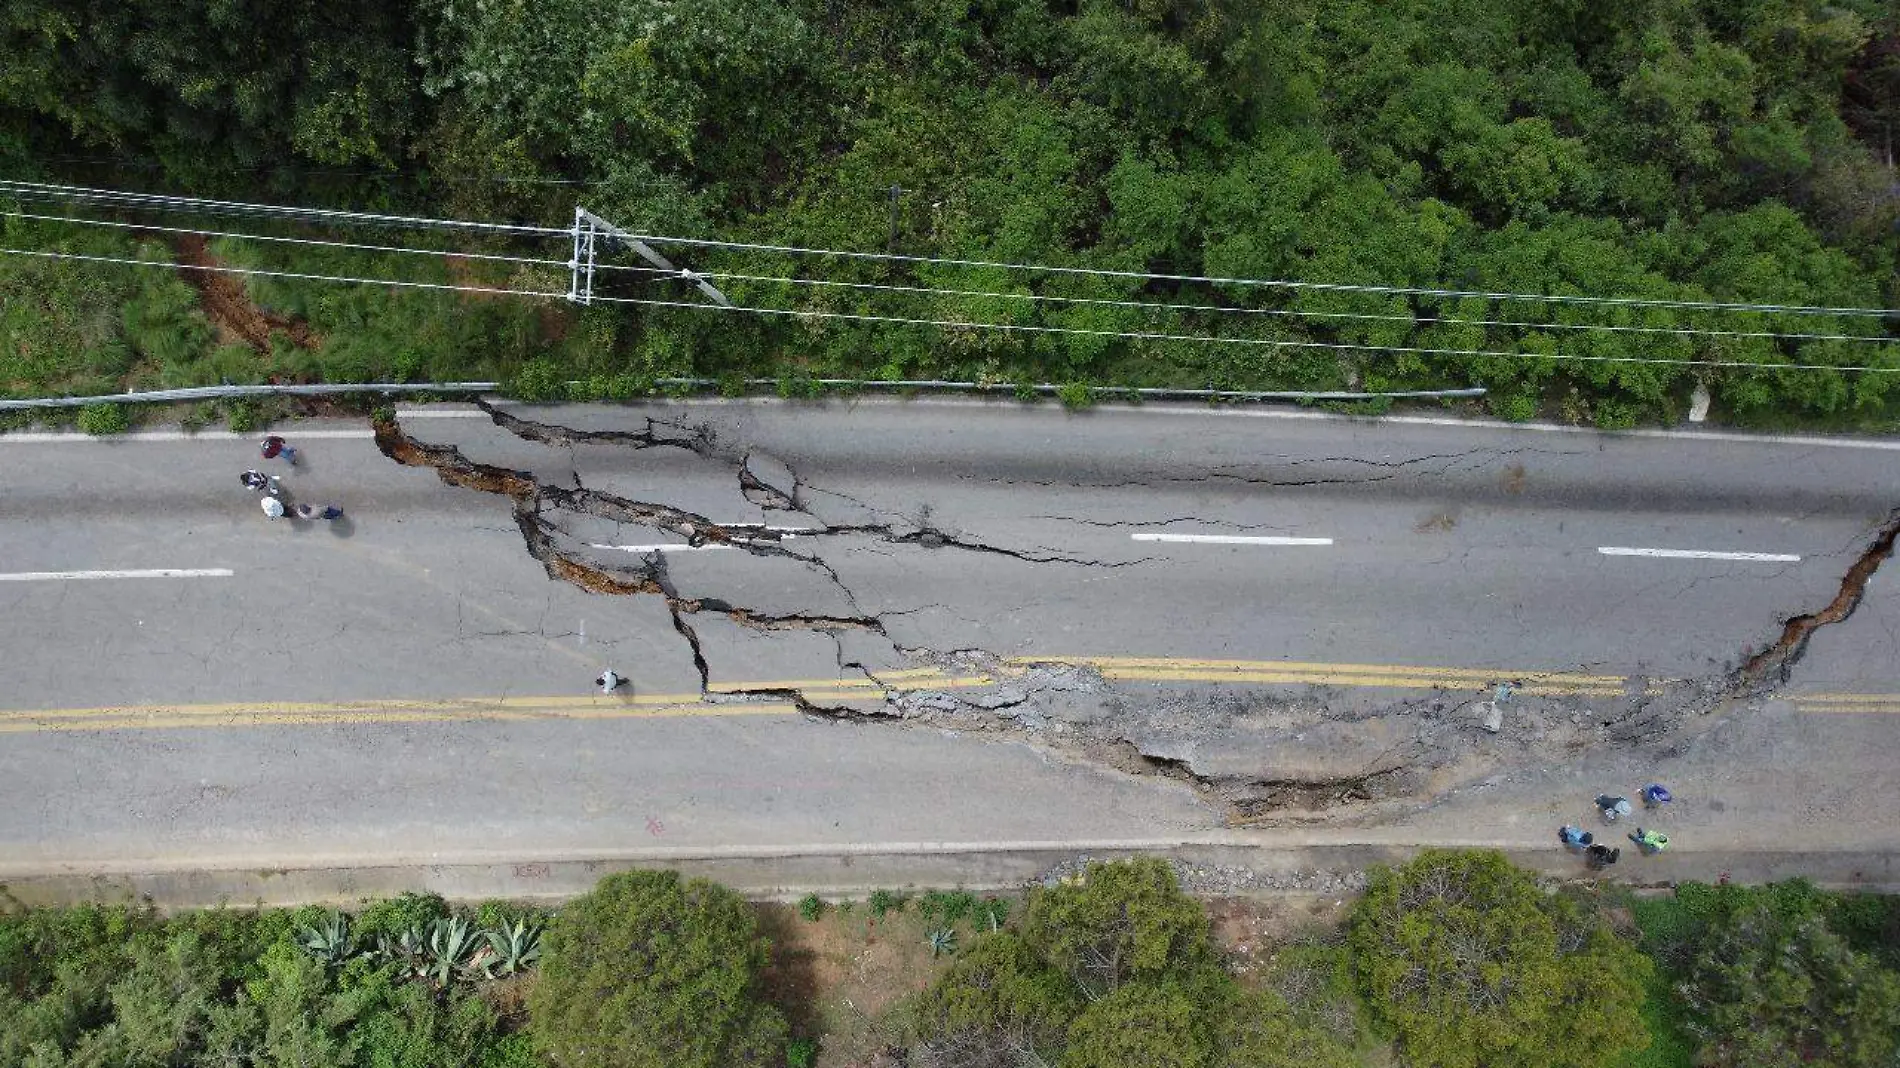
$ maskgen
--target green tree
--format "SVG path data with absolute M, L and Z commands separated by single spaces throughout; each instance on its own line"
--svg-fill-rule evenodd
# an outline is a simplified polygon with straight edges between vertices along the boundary
M 1199 903 L 1182 892 L 1169 862 L 1157 857 L 1091 864 L 1073 881 L 1035 890 L 1027 903 L 1024 936 L 1030 947 L 1092 995 L 1110 992 L 1133 979 L 1157 980 L 1166 975 L 1188 982 L 1210 971 L 1219 973 L 1207 918 Z
M 551 1061 L 562 1068 L 737 1068 L 774 1064 L 782 1054 L 787 1026 L 778 1011 L 760 1001 L 759 976 L 768 954 L 747 902 L 728 889 L 703 880 L 682 881 L 675 871 L 637 871 L 608 876 L 590 893 L 563 907 L 544 936 L 540 975 L 531 995 L 530 1008 L 538 1040 Z
M 270 0 L 241 4 L 212 4 L 167 0 L 133 6 L 102 0 L 32 0 L 8 5 L 0 24 L 0 104 L 52 119 L 83 146 L 156 159 L 172 178 L 208 192 L 238 184 L 254 190 L 261 172 L 293 173 L 297 163 L 395 165 L 418 118 L 421 102 L 411 55 L 416 29 L 411 5 L 359 0 Z
M 1135 1064 L 1159 1068 L 1205 1068 L 1213 1063 L 1213 1051 L 1208 1018 L 1194 997 L 1168 985 L 1131 981 L 1089 1005 L 1070 1028 L 1067 1048 L 1060 1063 L 1063 1068 L 1120 1068 Z
M 1583 1068 L 1613 1064 L 1648 1041 L 1638 1012 L 1650 963 L 1646 957 L 1564 901 L 1546 896 L 1533 879 L 1496 852 L 1427 850 L 1402 869 L 1377 872 L 1352 916 L 1350 940 L 1369 1007 L 1399 1040 L 1408 1062 L 1426 1068 Z
M 1349 1049 L 1308 1021 L 1300 1020 L 1280 997 L 1262 990 L 1239 990 L 1214 1021 L 1214 1064 L 1221 1068 L 1281 1068 L 1297 1064 L 1301 1068 L 1356 1068 L 1358 1061 Z
M 1027 1051 L 1051 1061 L 1062 1047 L 1069 1026 L 1083 1007 L 1085 1001 L 1070 979 L 1044 961 L 1013 931 L 999 931 L 977 937 L 957 955 L 952 964 L 910 1007 L 911 1027 L 921 1056 L 983 1064 L 986 1057 L 1000 1064 L 1015 1064 Z
M 1703 1041 L 1696 1064 L 1730 1068 L 1886 1068 L 1900 1050 L 1900 975 L 1848 947 L 1815 909 L 1781 910 L 1768 900 L 1756 900 L 1716 919 L 1704 934 L 1677 992 L 1693 1015 L 1692 1029 Z

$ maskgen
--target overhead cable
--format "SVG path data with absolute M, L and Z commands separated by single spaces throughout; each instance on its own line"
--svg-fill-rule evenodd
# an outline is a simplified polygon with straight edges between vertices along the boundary
M 568 267 L 569 261 L 460 251 L 358 243 L 319 239 L 299 238 L 115 221 L 0 210 L 0 216 L 132 230 L 326 247 L 391 253 L 429 255 L 441 257 Z
M 1258 347 L 1519 359 L 1544 359 L 1577 362 L 1682 366 L 1771 370 L 1819 370 L 1843 372 L 1900 373 L 1900 367 L 1731 361 L 1707 361 L 1646 357 L 1621 357 L 1494 350 L 1474 350 L 1230 337 L 977 322 L 966 322 L 850 313 L 709 304 L 641 298 L 596 295 L 593 299 L 603 302 L 709 311 L 738 312 L 768 316 L 928 326 L 959 330 L 991 330 L 1011 333 L 1110 337 L 1130 340 L 1175 341 L 1206 344 L 1234 344 Z M 567 293 L 268 270 L 165 262 L 37 250 L 0 248 L 0 254 L 244 275 L 492 294 L 567 299 Z
M 1472 299 L 1816 316 L 1900 317 L 1900 309 L 1682 300 L 1471 290 L 1175 274 L 829 249 L 633 233 L 633 238 L 651 243 L 865 260 L 989 268 L 1040 273 L 1325 292 L 1426 296 L 1453 299 Z M 567 236 L 573 229 L 318 209 L 127 192 L 39 182 L 0 180 L 0 191 L 97 201 L 166 210 L 239 212 L 330 221 Z M 1855 340 L 1854 335 L 1838 335 L 1840 339 Z
M 1726 330 L 1707 328 L 1565 323 L 1478 319 L 1443 316 L 1424 318 L 1410 315 L 1257 308 L 1210 304 L 1128 300 L 828 280 L 729 272 L 693 272 L 700 278 L 901 293 L 1161 310 L 1204 312 L 1289 318 L 1403 323 L 1421 328 L 1438 324 L 1542 330 L 1771 339 L 1839 341 L 1878 344 L 1900 344 L 1900 338 L 1818 333 Z M 279 236 L 0 210 L 0 216 L 101 227 L 391 253 L 424 255 L 569 268 L 567 260 Z M 679 272 L 644 266 L 597 263 L 596 268 L 680 278 Z
M 1290 280 L 1187 275 L 1109 269 L 1044 265 L 886 253 L 850 251 L 645 234 L 635 234 L 641 240 L 652 243 L 814 256 L 999 269 L 1042 273 L 1299 290 L 1602 305 L 1809 315 L 1900 317 L 1900 309 L 1790 305 L 1461 290 L 1369 284 L 1328 283 Z
M 486 294 L 545 297 L 566 299 L 567 293 L 412 281 L 392 279 L 334 275 L 146 260 L 85 254 L 24 249 L 0 248 L 0 254 L 160 268 L 170 270 L 179 269 L 239 275 L 325 281 Z
M 235 211 L 261 215 L 318 219 L 334 223 L 362 223 L 531 234 L 569 234 L 571 229 L 459 220 L 448 220 L 420 217 L 226 201 L 158 194 L 133 193 L 84 187 L 0 179 L 0 192 L 25 192 L 70 199 L 99 201 L 166 210 L 210 210 Z
M 761 315 L 934 326 L 955 329 L 984 329 L 1015 333 L 1095 336 L 1139 340 L 1176 341 L 1213 344 L 1233 344 L 1263 347 L 1378 352 L 1398 354 L 1540 359 L 1580 362 L 1781 370 L 1823 370 L 1847 372 L 1900 373 L 1900 364 L 1892 366 L 1774 363 L 1716 360 L 1712 361 L 1643 357 L 1620 357 L 1499 350 L 1473 350 L 1229 337 L 978 322 L 963 322 L 865 314 L 707 304 L 637 298 L 594 295 L 594 301 L 715 311 L 747 312 Z
M 694 276 L 700 278 L 920 294 L 1164 310 L 1211 312 L 1303 319 L 1308 318 L 1407 323 L 1421 328 L 1438 324 L 1572 331 L 1593 331 L 1667 335 L 1804 340 L 1828 340 L 1880 344 L 1900 344 L 1900 337 L 1792 332 L 1723 330 L 1710 328 L 1633 326 L 1612 324 L 1582 324 L 1460 318 L 1449 316 L 1423 317 L 1408 315 L 1255 308 L 1221 305 L 1079 297 L 1050 294 L 1017 293 L 877 283 L 853 282 L 713 271 L 695 271 Z M 669 275 L 662 269 L 630 265 L 595 263 L 595 269 Z

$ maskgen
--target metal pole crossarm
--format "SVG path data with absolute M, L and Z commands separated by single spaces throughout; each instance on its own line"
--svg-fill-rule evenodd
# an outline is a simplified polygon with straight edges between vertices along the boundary
M 568 263 L 570 270 L 570 288 L 567 299 L 586 306 L 592 303 L 592 291 L 595 262 L 594 238 L 597 231 L 591 223 L 589 214 L 577 207 L 572 231 L 573 243 L 573 253 Z
M 735 307 L 724 294 L 697 273 L 677 267 L 655 249 L 635 235 L 577 206 L 576 211 L 576 242 L 580 241 L 581 225 L 584 220 L 588 228 L 590 252 L 587 294 L 589 299 L 581 301 L 586 304 L 591 298 L 591 278 L 592 266 L 591 255 L 592 233 L 604 232 L 629 246 L 640 256 L 656 267 L 681 279 L 692 283 L 717 305 L 727 308 Z

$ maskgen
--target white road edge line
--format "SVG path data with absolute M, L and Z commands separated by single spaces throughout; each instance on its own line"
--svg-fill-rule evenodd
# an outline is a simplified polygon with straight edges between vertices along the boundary
M 116 435 L 98 436 L 75 432 L 34 432 L 0 433 L 0 444 L 63 444 L 85 442 L 99 443 L 130 442 L 224 442 L 241 441 L 257 443 L 263 434 L 204 430 L 195 432 L 177 431 L 140 431 Z M 371 430 L 311 429 L 285 431 L 294 443 L 309 440 L 368 440 L 374 438 Z
M 1657 558 L 1722 560 L 1758 562 L 1783 562 L 1792 563 L 1801 561 L 1800 555 L 1754 552 L 1720 551 L 1604 546 L 1597 549 L 1600 554 L 1610 556 L 1648 557 Z
M 1156 532 L 1139 532 L 1131 534 L 1131 540 L 1150 542 L 1282 546 L 1331 546 L 1334 539 L 1321 537 L 1246 536 L 1206 534 L 1183 534 Z
M 73 571 L 0 573 L 0 581 L 93 580 L 110 579 L 196 578 L 219 577 L 232 577 L 235 573 L 232 569 L 212 568 L 206 569 L 83 570 Z
M 1517 432 L 1594 435 L 1607 438 L 1644 438 L 1717 443 L 1739 443 L 1778 446 L 1900 451 L 1900 440 L 1799 435 L 1790 436 L 1717 430 L 1683 430 L 1652 428 L 1605 432 L 1594 427 L 1533 422 L 1517 423 L 1492 419 L 1397 415 L 1367 416 L 1305 410 L 1227 408 L 1166 403 L 1136 405 L 1098 404 L 1089 414 L 1203 417 L 1357 423 L 1375 425 L 1423 426 Z M 914 398 L 854 397 L 844 407 L 924 407 L 998 409 L 1022 407 L 1006 398 L 966 398 L 922 397 Z M 728 405 L 778 406 L 813 405 L 813 401 L 766 397 L 745 398 L 648 398 L 647 405 L 710 406 Z M 1031 408 L 1031 412 L 1055 410 Z

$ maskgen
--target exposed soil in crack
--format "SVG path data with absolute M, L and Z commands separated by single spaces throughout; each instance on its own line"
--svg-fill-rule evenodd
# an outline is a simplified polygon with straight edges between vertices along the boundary
M 1845 573 L 1839 591 L 1828 605 L 1816 612 L 1795 616 L 1785 621 L 1781 635 L 1775 643 L 1748 659 L 1736 674 L 1735 690 L 1750 692 L 1771 689 L 1788 681 L 1793 667 L 1803 656 L 1815 632 L 1820 628 L 1847 619 L 1862 601 L 1868 582 L 1884 562 L 1893 555 L 1900 535 L 1900 509 L 1894 509 L 1866 548 Z
M 177 274 L 200 294 L 200 302 L 221 342 L 242 341 L 261 353 L 270 351 L 272 332 L 281 331 L 301 348 L 317 348 L 321 342 L 305 321 L 264 311 L 251 301 L 241 277 L 210 269 L 180 269 Z M 210 252 L 205 238 L 198 235 L 174 235 L 171 243 L 179 262 L 193 267 L 210 268 L 223 266 Z

